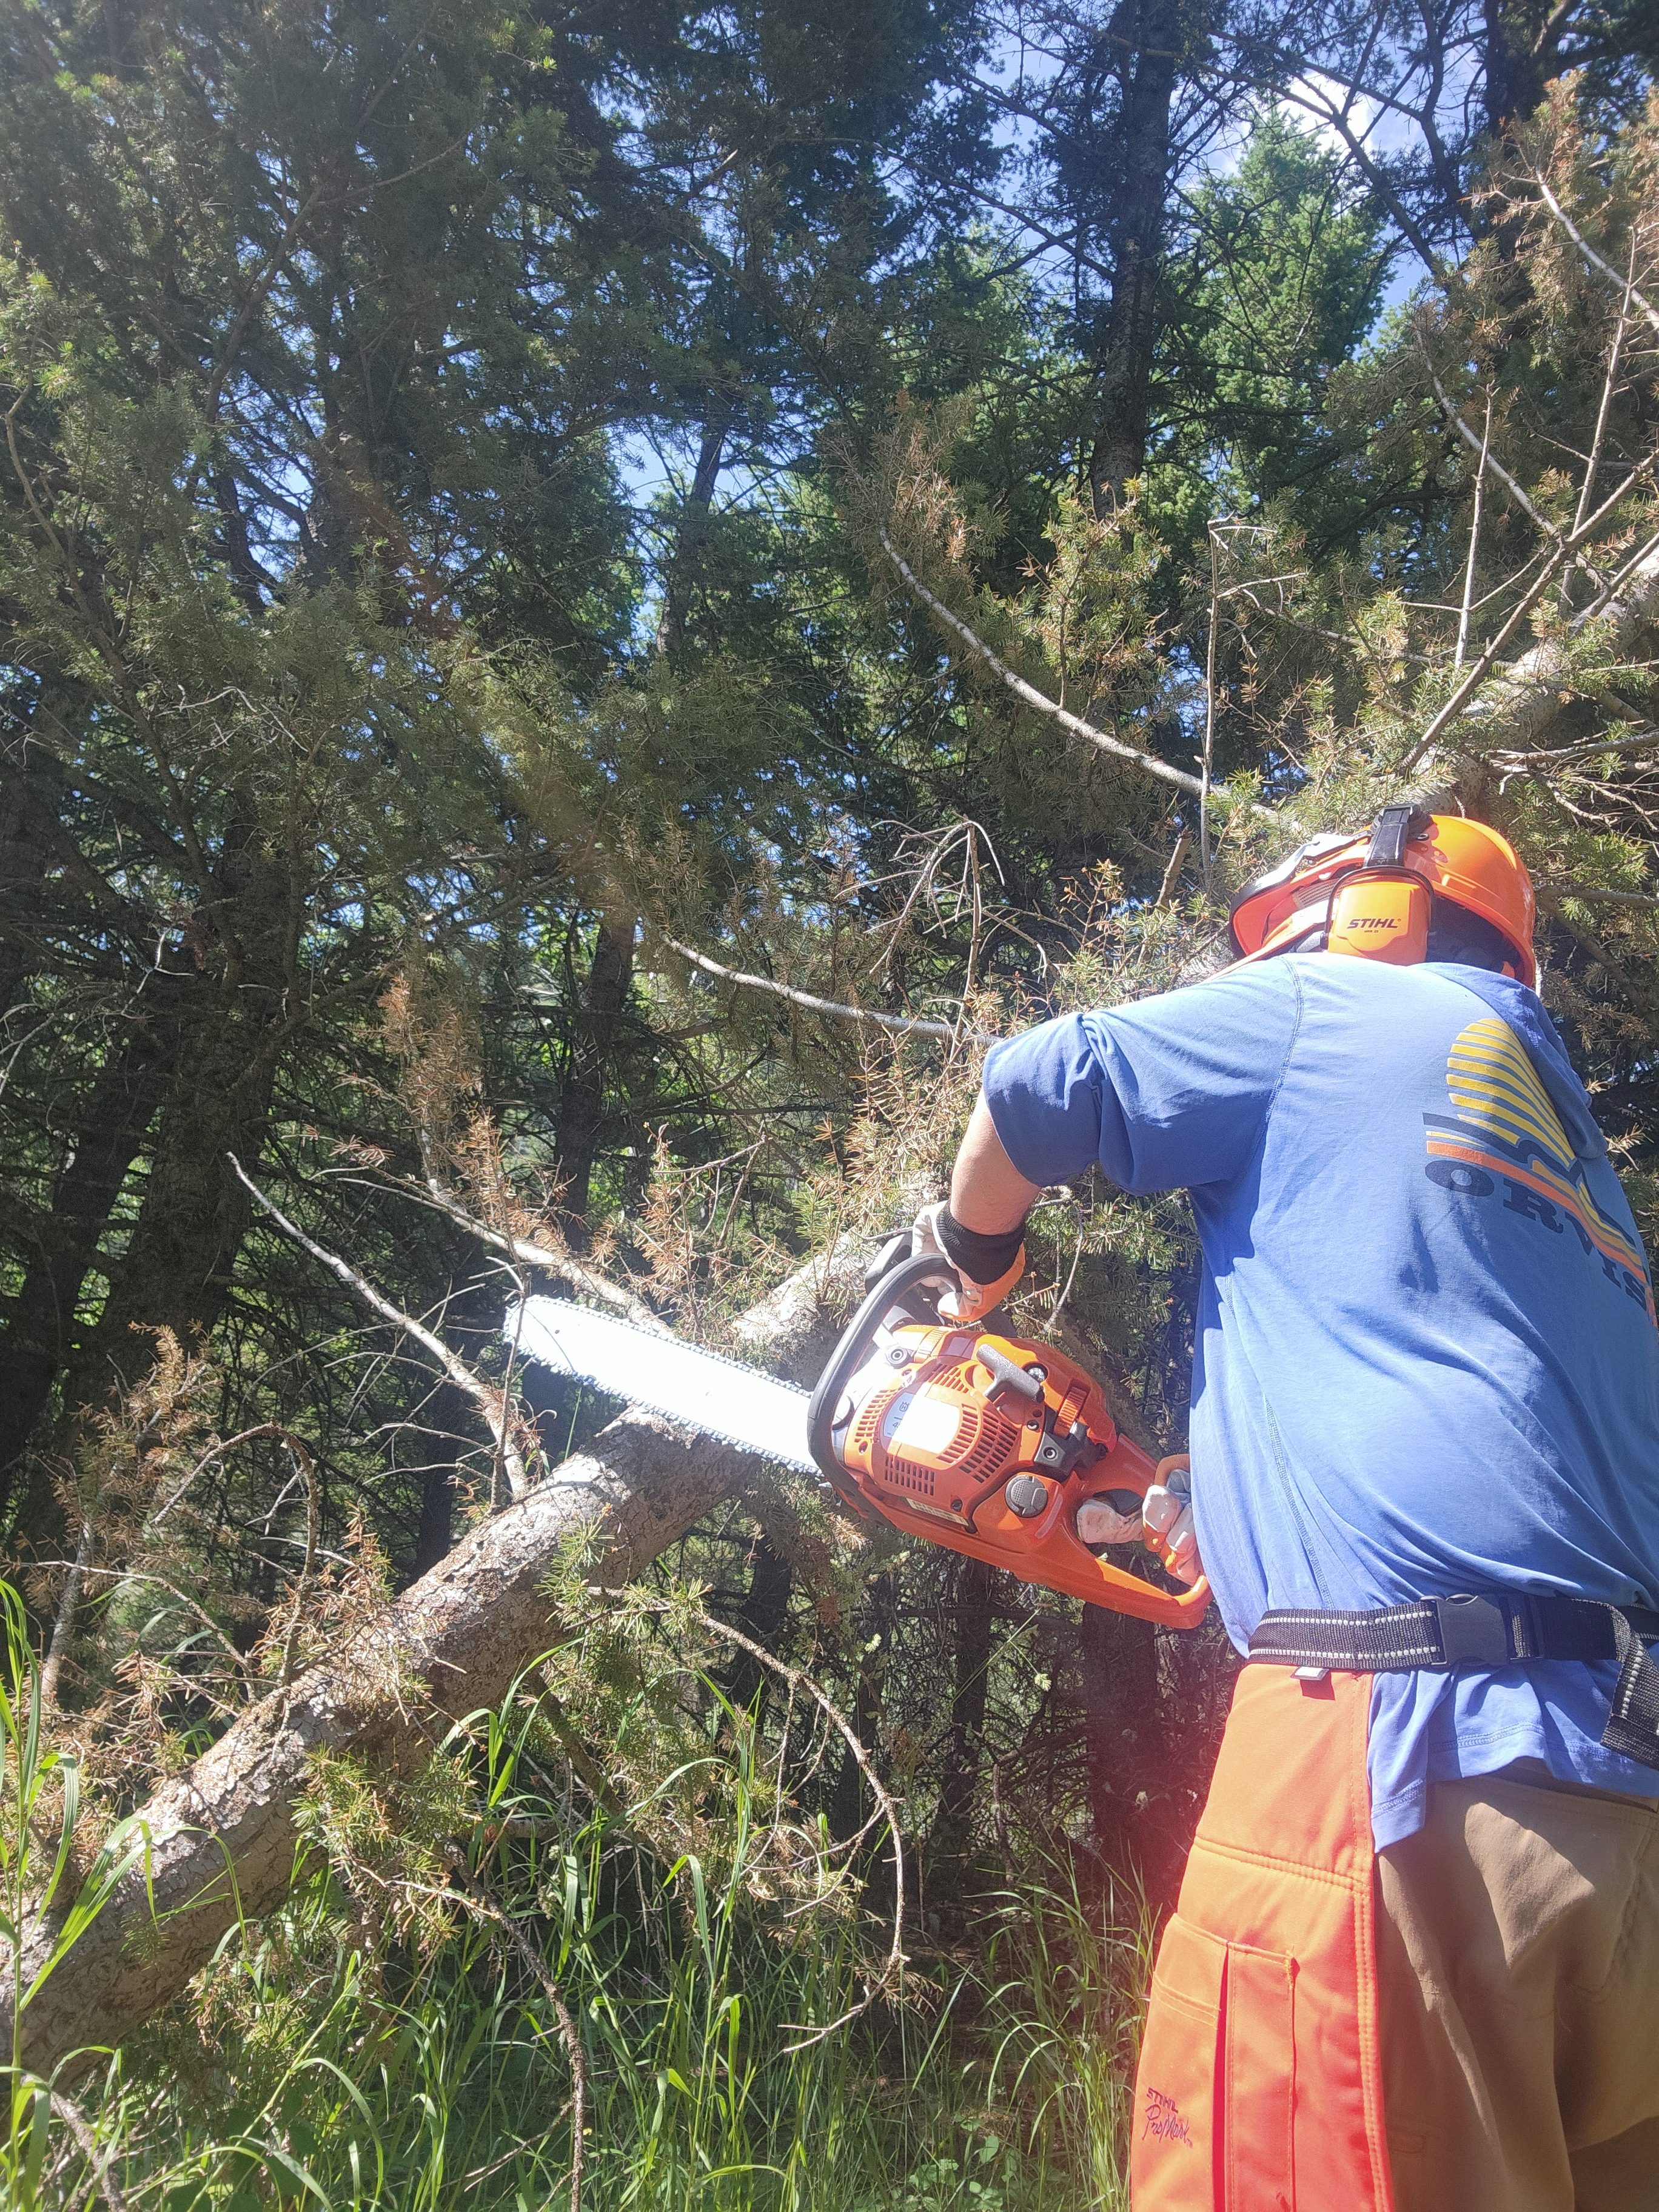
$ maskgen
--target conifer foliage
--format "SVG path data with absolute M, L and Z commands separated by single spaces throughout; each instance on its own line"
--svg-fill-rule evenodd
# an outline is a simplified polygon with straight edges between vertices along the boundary
M 1179 1869 L 1230 1682 L 1219 1633 L 1162 1635 L 842 1521 L 811 1484 L 683 1439 L 518 1362 L 502 1315 L 542 1283 L 810 1379 L 875 1242 L 940 1190 L 988 1035 L 1163 988 L 1219 961 L 1229 891 L 1303 837 L 1410 794 L 1500 826 L 1539 884 L 1545 990 L 1648 1223 L 1659 1108 L 1655 641 L 1659 618 L 1659 131 L 1640 9 L 1503 0 L 1443 10 L 885 0 L 827 7 L 0 0 L 0 1512 L 7 1559 L 0 1868 L 15 1964 L 7 2185 L 22 2201 L 471 2203 L 965 2207 L 1114 2201 L 1137 1960 Z M 1124 1427 L 1161 1450 L 1182 1444 L 1198 1261 L 1188 1215 L 1084 1179 L 1039 1206 L 1015 1317 L 1102 1374 Z

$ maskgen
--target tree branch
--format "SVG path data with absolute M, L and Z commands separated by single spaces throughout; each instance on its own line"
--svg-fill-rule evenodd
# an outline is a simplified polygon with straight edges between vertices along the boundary
M 926 1036 L 955 1042 L 965 1041 L 989 1045 L 999 1041 L 995 1033 L 965 1025 L 915 1018 L 896 1016 L 830 1000 L 763 976 L 735 970 L 665 935 L 661 941 L 680 957 L 708 974 L 731 983 L 776 996 L 812 1012 L 881 1027 L 893 1033 Z
M 994 673 L 1021 702 L 1108 754 L 1196 798 L 1206 798 L 1204 780 L 1180 769 L 1078 717 L 1037 690 L 1010 666 L 943 602 L 929 591 L 896 550 L 884 527 L 878 532 L 882 548 L 910 590 L 961 643 Z M 1231 807 L 1237 805 L 1261 818 L 1279 819 L 1274 810 L 1251 800 L 1238 800 L 1223 788 L 1208 792 L 1207 804 Z
M 514 1437 L 512 1412 L 506 1393 L 487 1386 L 433 1332 L 388 1301 L 353 1267 L 315 1242 L 285 1217 L 246 1172 L 234 1154 L 227 1154 L 236 1176 L 281 1230 L 362 1298 L 376 1313 L 414 1338 L 439 1364 L 449 1382 L 479 1407 L 507 1472 L 509 1489 L 516 1499 L 530 1487 L 529 1476 Z

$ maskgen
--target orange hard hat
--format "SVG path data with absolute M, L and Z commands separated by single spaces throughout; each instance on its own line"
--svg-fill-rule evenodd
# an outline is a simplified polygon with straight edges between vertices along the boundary
M 1535 903 L 1528 870 L 1505 839 L 1486 825 L 1459 816 L 1431 815 L 1402 805 L 1386 808 L 1370 834 L 1327 833 L 1313 837 L 1281 864 L 1250 882 L 1233 902 L 1230 920 L 1234 949 L 1244 958 L 1325 948 L 1334 902 L 1344 879 L 1422 879 L 1435 902 L 1444 901 L 1480 918 L 1497 932 L 1512 957 L 1513 972 L 1526 984 L 1535 987 L 1537 970 L 1532 946 Z

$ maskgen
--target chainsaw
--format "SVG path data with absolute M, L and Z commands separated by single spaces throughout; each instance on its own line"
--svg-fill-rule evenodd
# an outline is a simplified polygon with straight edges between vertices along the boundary
M 563 1300 L 532 1296 L 508 1313 L 506 1332 L 523 1356 L 756 1455 L 822 1477 L 850 1510 L 1071 1597 L 1169 1626 L 1195 1626 L 1209 1601 L 1205 1581 L 1185 1589 L 1152 1575 L 1143 1542 L 1141 1503 L 1147 1488 L 1187 1462 L 1153 1459 L 1116 1428 L 1097 1381 L 1057 1348 L 939 1315 L 939 1293 L 957 1287 L 955 1276 L 936 1255 L 910 1255 L 908 1235 L 889 1244 L 871 1270 L 870 1287 L 811 1394 L 720 1355 Z M 1085 1544 L 1076 1530 L 1077 1510 L 1086 1499 L 1098 1501 L 1107 1544 Z M 1104 1555 L 1121 1549 L 1148 1571 L 1137 1572 Z

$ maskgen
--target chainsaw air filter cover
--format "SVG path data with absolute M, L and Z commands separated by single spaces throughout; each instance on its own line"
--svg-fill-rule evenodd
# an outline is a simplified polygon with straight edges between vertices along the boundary
M 875 1289 L 848 1328 L 815 1392 L 807 1422 L 813 1457 L 830 1480 L 864 1511 L 872 1509 L 895 1525 L 1087 1601 L 1176 1626 L 1194 1624 L 1208 1601 L 1206 1584 L 1177 1592 L 1099 1558 L 1076 1534 L 1076 1508 L 1087 1498 L 1109 1497 L 1128 1528 L 1161 1465 L 1116 1431 L 1097 1381 L 1058 1349 L 930 1316 L 923 1289 L 952 1285 L 936 1259 L 903 1259 Z

